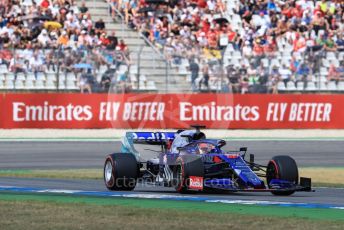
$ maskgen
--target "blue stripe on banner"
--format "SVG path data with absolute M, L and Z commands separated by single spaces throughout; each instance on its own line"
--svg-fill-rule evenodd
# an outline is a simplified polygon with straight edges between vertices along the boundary
M 334 209 L 339 209 L 344 211 L 344 206 L 339 206 L 328 204 L 299 203 L 284 202 L 272 201 L 250 200 L 221 199 L 209 197 L 201 196 L 170 195 L 158 194 L 150 194 L 134 192 L 122 192 L 100 191 L 90 191 L 74 190 L 52 189 L 22 187 L 0 186 L 0 191 L 14 192 L 43 193 L 65 194 L 89 196 L 98 197 L 109 197 L 132 198 L 157 199 L 169 200 L 188 201 L 214 203 L 237 204 L 249 205 L 272 206 L 288 207 L 311 208 Z

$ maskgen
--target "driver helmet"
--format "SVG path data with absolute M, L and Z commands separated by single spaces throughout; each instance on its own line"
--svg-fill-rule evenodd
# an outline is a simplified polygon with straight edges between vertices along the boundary
M 213 148 L 211 144 L 207 143 L 201 143 L 198 145 L 200 154 L 205 154 L 211 152 L 211 151 Z

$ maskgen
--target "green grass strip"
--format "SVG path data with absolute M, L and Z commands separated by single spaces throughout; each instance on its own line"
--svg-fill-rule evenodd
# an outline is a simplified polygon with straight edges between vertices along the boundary
M 122 198 L 105 198 L 82 196 L 78 196 L 50 194 L 31 194 L 0 192 L 0 200 L 15 201 L 38 201 L 51 202 L 74 203 L 80 203 L 102 205 L 116 205 L 129 206 L 141 208 L 150 208 L 169 209 L 189 211 L 198 211 L 214 213 L 233 213 L 249 215 L 285 217 L 291 217 L 324 220 L 337 220 L 344 221 L 344 211 L 335 209 L 305 208 L 287 207 L 252 205 L 230 204 L 183 201 L 158 200 L 144 199 Z
M 103 179 L 103 173 L 102 169 L 55 169 L 41 170 L 11 169 L 9 170 L 0 170 L 0 177 L 30 178 L 42 178 L 65 179 Z M 312 178 L 314 188 L 315 187 L 332 187 L 343 188 L 344 184 L 342 179 L 344 175 L 344 167 L 303 167 L 299 169 L 301 177 L 302 176 L 308 177 Z

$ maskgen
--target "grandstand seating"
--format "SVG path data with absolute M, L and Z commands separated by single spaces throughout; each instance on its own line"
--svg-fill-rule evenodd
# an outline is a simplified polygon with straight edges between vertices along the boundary
M 109 7 L 118 7 L 116 12 L 121 11 L 129 26 L 135 30 L 142 27 L 149 17 L 154 17 L 150 25 L 148 39 L 162 52 L 170 63 L 170 75 L 175 79 L 169 83 L 178 85 L 179 90 L 191 90 L 191 79 L 190 60 L 193 59 L 199 66 L 199 81 L 209 74 L 209 89 L 203 84 L 199 90 L 221 91 L 226 88 L 223 84 L 231 88 L 230 79 L 234 72 L 240 73 L 239 84 L 243 83 L 244 78 L 249 78 L 249 85 L 261 84 L 278 89 L 266 88 L 272 92 L 288 93 L 343 92 L 344 86 L 344 76 L 343 69 L 344 53 L 343 49 L 337 51 L 327 49 L 328 39 L 319 51 L 296 50 L 296 44 L 304 38 L 317 43 L 323 34 L 329 39 L 335 31 L 334 39 L 336 42 L 344 31 L 343 20 L 343 13 L 337 16 L 336 8 L 342 8 L 344 13 L 344 2 L 327 1 L 328 12 L 323 12 L 317 7 L 318 1 L 310 1 L 306 7 L 300 0 L 290 4 L 289 9 L 310 11 L 312 20 L 325 16 L 339 18 L 337 25 L 328 24 L 329 29 L 321 31 L 317 34 L 309 28 L 307 33 L 296 32 L 290 29 L 282 35 L 270 36 L 274 28 L 271 22 L 273 16 L 272 11 L 276 12 L 277 18 L 281 20 L 280 15 L 286 15 L 283 1 L 259 3 L 259 7 L 252 9 L 248 0 L 217 1 L 213 9 L 196 6 L 190 0 L 183 0 L 187 7 L 182 11 L 178 12 L 178 7 L 173 8 L 176 15 L 170 15 L 174 19 L 184 17 L 187 12 L 194 18 L 188 23 L 196 24 L 197 16 L 200 16 L 198 24 L 204 25 L 179 40 L 178 36 L 172 36 L 171 32 L 162 38 L 164 22 L 161 16 L 150 13 L 142 15 L 144 19 L 142 24 L 133 19 L 135 15 L 130 15 L 118 5 L 112 6 L 112 0 L 107 2 L 85 2 L 89 9 L 88 13 L 83 14 L 77 10 L 77 5 L 70 6 L 81 16 L 75 20 L 83 26 L 87 17 L 94 26 L 100 17 L 105 17 L 105 29 L 118 32 L 121 37 L 125 37 L 129 48 L 135 47 L 135 52 L 129 55 L 122 51 L 123 55 L 132 60 L 118 66 L 116 76 L 126 75 L 128 83 L 132 90 L 155 91 L 162 89 L 166 81 L 161 76 L 165 74 L 165 61 L 158 58 L 151 61 L 153 55 L 158 56 L 150 49 L 143 49 L 141 56 L 142 60 L 140 64 L 136 52 L 142 47 L 150 47 L 130 29 L 117 27 L 120 23 L 112 22 L 106 14 Z M 79 91 L 79 81 L 82 77 L 81 71 L 76 70 L 65 73 L 62 67 L 58 71 L 54 68 L 47 68 L 47 59 L 50 49 L 55 47 L 53 41 L 48 48 L 38 41 L 36 45 L 43 61 L 44 70 L 37 71 L 32 69 L 37 67 L 24 68 L 24 72 L 11 70 L 11 58 L 4 62 L 0 62 L 0 90 L 54 90 Z M 76 54 L 81 56 L 86 55 L 79 63 L 83 60 L 89 61 L 95 56 L 106 60 L 110 56 L 117 56 L 107 52 L 104 45 L 100 41 L 102 34 L 92 35 L 87 27 L 78 31 L 69 29 L 67 20 L 74 15 L 67 14 L 65 21 L 60 21 L 62 28 L 52 31 L 47 27 L 39 32 L 48 31 L 48 36 L 53 37 L 50 32 L 55 32 L 59 35 L 69 30 L 70 37 L 77 36 L 81 37 L 84 31 L 90 38 L 94 39 L 93 49 L 81 44 L 71 44 L 72 50 L 78 49 Z M 29 62 L 33 52 L 17 44 L 10 44 L 16 49 L 1 48 L 10 52 L 14 61 L 17 54 L 24 60 Z M 99 83 L 103 75 L 115 63 L 92 62 L 94 80 Z M 212 31 L 208 30 L 206 34 L 209 44 L 204 46 L 197 42 L 206 26 L 205 18 L 210 18 L 209 26 L 215 30 L 215 35 L 218 40 L 215 47 L 210 45 Z M 273 73 L 274 66 L 278 69 L 288 68 L 292 72 L 288 79 L 281 78 L 281 72 Z M 169 23 L 179 26 L 180 37 L 188 33 L 188 29 L 181 25 L 181 21 L 173 22 L 168 16 Z M 248 70 L 250 65 L 254 66 L 254 74 L 241 72 L 241 68 Z M 299 17 L 302 22 L 305 14 L 288 18 L 288 24 Z M 231 27 L 231 32 L 226 31 L 220 40 L 222 26 Z M 146 6 L 140 1 L 134 0 L 137 10 Z M 267 83 L 261 83 L 259 78 L 268 74 Z M 157 8 L 159 12 L 166 13 L 165 5 Z M 235 39 L 230 41 L 228 33 L 236 33 Z M 59 55 L 54 53 L 52 58 L 63 60 Z M 249 25 L 246 20 L 246 14 L 252 17 Z M 307 69 L 306 73 L 301 71 L 301 65 L 305 65 Z M 276 84 L 271 84 L 276 80 L 274 74 L 279 76 Z M 244 52 L 245 45 L 251 51 Z M 268 45 L 272 46 L 271 50 L 265 50 Z M 208 69 L 208 74 L 203 74 L 204 69 Z M 217 24 L 217 20 L 222 20 L 222 24 Z M 59 9 L 64 7 L 62 0 Z M 264 51 L 257 51 L 260 46 Z M 167 51 L 171 46 L 173 51 Z M 173 72 L 176 68 L 179 73 Z M 56 16 L 51 19 L 56 21 Z M 79 7 L 82 1 L 78 1 Z M 262 27 L 265 31 L 261 32 Z

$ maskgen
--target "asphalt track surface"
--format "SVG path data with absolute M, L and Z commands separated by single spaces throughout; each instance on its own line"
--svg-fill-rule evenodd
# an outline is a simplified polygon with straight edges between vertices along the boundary
M 120 141 L 94 142 L 52 142 L 0 142 L 0 170 L 7 169 L 63 169 L 86 168 L 102 168 L 105 156 L 110 153 L 117 152 L 120 150 Z M 303 166 L 344 167 L 344 141 L 227 141 L 227 145 L 223 148 L 226 150 L 237 150 L 242 146 L 248 147 L 248 153 L 255 153 L 255 161 L 262 164 L 266 164 L 273 156 L 280 155 L 290 155 L 295 159 L 299 166 Z M 145 145 L 145 148 L 154 148 Z
M 57 169 L 90 168 L 98 168 L 102 171 L 104 160 L 104 156 L 109 153 L 119 151 L 120 142 L 10 142 L 0 142 L 0 170 L 9 169 Z M 299 166 L 329 166 L 344 167 L 344 143 L 339 141 L 234 141 L 230 141 L 225 149 L 230 150 L 238 149 L 242 146 L 248 147 L 248 153 L 255 153 L 256 161 L 262 163 L 266 163 L 272 156 L 287 154 L 295 158 Z M 344 189 L 326 188 L 317 188 L 315 192 L 302 192 L 296 193 L 289 197 L 280 197 L 274 196 L 269 193 L 250 193 L 202 194 L 196 194 L 199 196 L 205 196 L 213 198 L 236 200 L 269 201 L 304 203 L 329 204 L 344 206 Z M 13 178 L 8 178 L 0 177 L 0 186 L 7 186 L 30 187 L 49 189 L 62 189 L 96 191 L 107 191 L 102 180 L 71 180 L 49 179 L 31 178 L 33 179 Z M 139 184 L 134 192 L 145 194 L 170 194 L 177 195 L 173 189 L 150 186 Z

